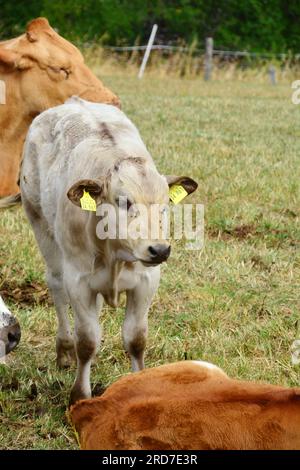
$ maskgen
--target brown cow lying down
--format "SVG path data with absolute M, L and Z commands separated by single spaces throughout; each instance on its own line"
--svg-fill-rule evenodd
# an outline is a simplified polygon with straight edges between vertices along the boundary
M 124 377 L 109 387 L 101 397 L 80 401 L 71 408 L 70 417 L 79 435 L 82 449 L 87 450 L 142 450 L 231 449 L 300 449 L 300 388 L 289 388 L 231 379 L 219 368 L 207 362 L 187 361 L 145 370 Z
M 57 34 L 50 26 L 46 18 L 37 18 L 29 23 L 26 33 L 17 38 L 6 41 L 0 43 L 0 197 L 11 195 L 19 193 L 18 182 L 22 149 L 25 137 L 30 124 L 35 116 L 47 109 L 63 103 L 72 95 L 76 95 L 93 102 L 100 102 L 119 106 L 119 99 L 98 80 L 85 64 L 82 55 L 76 47 Z M 15 201 L 11 198 L 0 202 L 0 207 L 5 207 Z

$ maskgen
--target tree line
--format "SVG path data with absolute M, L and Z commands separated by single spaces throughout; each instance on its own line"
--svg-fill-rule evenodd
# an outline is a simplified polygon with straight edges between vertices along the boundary
M 261 52 L 300 52 L 300 0 L 126 0 L 16 0 L 12 1 L 0 0 L 0 38 L 5 39 L 23 33 L 27 22 L 31 19 L 40 16 L 45 16 L 61 35 L 72 41 L 94 41 L 112 45 L 131 45 L 137 42 L 143 43 L 147 40 L 153 23 L 157 23 L 159 27 L 157 41 L 164 42 L 184 42 L 188 44 L 196 40 L 202 45 L 205 37 L 210 36 L 214 38 L 215 47 L 220 48 Z

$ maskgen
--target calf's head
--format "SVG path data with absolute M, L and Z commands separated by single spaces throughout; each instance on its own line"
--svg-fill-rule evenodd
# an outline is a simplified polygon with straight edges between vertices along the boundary
M 76 47 L 57 34 L 50 26 L 46 18 L 37 18 L 28 24 L 26 33 L 17 38 L 6 41 L 0 43 L 0 78 L 4 80 L 11 80 L 10 88 L 14 90 L 15 100 L 21 100 L 22 110 L 27 112 L 29 118 L 33 117 L 46 109 L 60 104 L 73 95 L 80 96 L 90 101 L 114 104 L 119 106 L 119 99 L 98 80 L 85 64 L 82 55 Z
M 0 295 L 0 358 L 11 352 L 18 344 L 20 340 L 21 336 L 21 331 L 20 326 L 15 317 L 11 313 L 6 306 Z
M 170 244 L 166 237 L 166 231 L 168 223 L 169 186 L 180 183 L 189 194 L 196 190 L 198 184 L 189 177 L 163 176 L 158 173 L 153 163 L 142 157 L 127 157 L 116 161 L 105 177 L 93 180 L 81 180 L 74 184 L 67 193 L 69 198 L 74 204 L 81 206 L 80 202 L 85 190 L 95 200 L 97 207 L 97 215 L 101 216 L 97 228 L 97 234 L 99 239 L 108 239 L 117 258 L 128 262 L 140 261 L 146 266 L 154 266 L 166 261 L 170 254 L 171 249 Z

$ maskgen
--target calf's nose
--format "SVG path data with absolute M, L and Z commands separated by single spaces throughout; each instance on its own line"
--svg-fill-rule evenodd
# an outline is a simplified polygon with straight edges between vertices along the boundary
M 6 354 L 10 353 L 18 344 L 20 340 L 21 336 L 21 329 L 19 323 L 12 324 L 9 328 L 7 335 L 7 340 L 5 350 Z
M 166 260 L 169 256 L 171 251 L 171 245 L 158 244 L 157 245 L 153 245 L 148 248 L 151 258 L 154 261 L 162 262 Z

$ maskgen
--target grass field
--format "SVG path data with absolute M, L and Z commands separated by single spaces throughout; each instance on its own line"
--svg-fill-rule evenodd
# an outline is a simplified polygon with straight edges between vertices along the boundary
M 292 366 L 290 348 L 293 341 L 300 336 L 299 318 L 300 302 L 300 230 L 299 226 L 300 208 L 299 170 L 300 140 L 300 108 L 291 103 L 291 88 L 287 85 L 272 86 L 245 82 L 213 82 L 208 84 L 200 80 L 188 80 L 144 78 L 141 83 L 131 76 L 104 76 L 104 80 L 122 99 L 123 109 L 138 127 L 161 172 L 190 175 L 199 182 L 199 189 L 189 200 L 205 204 L 205 246 L 201 252 L 186 251 L 182 242 L 173 243 L 172 257 L 162 268 L 162 282 L 149 314 L 149 337 L 146 358 L 147 367 L 184 359 L 202 359 L 215 363 L 237 378 L 260 380 L 287 385 L 299 385 L 299 366 Z M 65 410 L 75 371 L 58 372 L 55 363 L 55 344 L 56 322 L 54 309 L 49 300 L 44 279 L 44 268 L 31 231 L 21 208 L 14 208 L 0 213 L 0 289 L 20 321 L 23 335 L 19 348 L 8 357 L 7 365 L 0 365 L 0 449 L 72 449 L 77 447 L 73 432 L 66 420 Z M 113 309 L 105 307 L 101 319 L 104 330 L 104 340 L 92 371 L 92 380 L 95 392 L 131 370 L 122 347 L 120 331 L 124 308 Z

